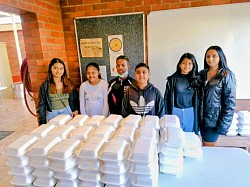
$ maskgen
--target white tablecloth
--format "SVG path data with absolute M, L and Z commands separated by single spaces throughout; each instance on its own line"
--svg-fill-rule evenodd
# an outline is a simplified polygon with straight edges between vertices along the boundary
M 182 176 L 173 176 L 160 173 L 159 178 L 159 187 L 250 187 L 250 156 L 248 152 L 240 148 L 222 147 L 203 147 L 203 160 L 187 159 L 184 160 L 184 168 Z

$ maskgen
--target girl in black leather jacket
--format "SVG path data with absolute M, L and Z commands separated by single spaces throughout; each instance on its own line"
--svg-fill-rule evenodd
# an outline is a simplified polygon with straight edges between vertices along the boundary
M 38 111 L 38 121 L 39 125 L 46 124 L 50 120 L 58 115 L 63 114 L 68 114 L 74 116 L 78 114 L 79 105 L 79 101 L 78 94 L 74 85 L 71 80 L 67 76 L 66 67 L 64 63 L 61 59 L 57 58 L 53 58 L 50 62 L 48 69 L 48 79 L 41 84 L 39 92 Z
M 198 90 L 191 87 L 190 82 L 194 76 L 198 75 L 198 67 L 195 56 L 190 53 L 184 53 L 181 57 L 177 65 L 176 72 L 172 75 L 167 78 L 166 87 L 164 97 L 165 113 L 172 115 L 177 115 L 180 121 L 180 125 L 185 132 L 195 132 L 197 135 L 199 131 L 198 118 L 198 105 L 199 107 L 198 98 Z
M 204 69 L 199 72 L 199 79 L 201 95 L 200 116 L 201 124 L 200 129 L 204 147 L 205 146 L 215 146 L 218 139 L 219 135 L 224 135 L 227 133 L 232 121 L 234 113 L 235 108 L 236 88 L 236 82 L 234 73 L 228 68 L 226 58 L 222 50 L 219 46 L 212 46 L 207 49 L 205 54 L 204 61 Z

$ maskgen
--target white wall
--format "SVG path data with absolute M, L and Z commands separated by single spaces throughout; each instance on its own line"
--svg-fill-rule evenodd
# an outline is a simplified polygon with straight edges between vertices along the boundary
M 151 12 L 148 17 L 148 30 L 149 52 L 149 64 L 151 72 L 151 77 L 150 81 L 164 94 L 165 89 L 166 77 L 170 75 L 176 71 L 176 66 L 182 54 L 189 51 L 195 55 L 199 66 L 199 70 L 203 69 L 203 61 L 205 52 L 208 47 L 212 45 L 219 45 L 223 50 L 227 58 L 230 69 L 236 74 L 237 84 L 237 99 L 250 99 L 250 78 L 248 78 L 250 74 L 250 3 L 241 3 L 237 4 L 204 7 L 170 10 L 155 12 Z

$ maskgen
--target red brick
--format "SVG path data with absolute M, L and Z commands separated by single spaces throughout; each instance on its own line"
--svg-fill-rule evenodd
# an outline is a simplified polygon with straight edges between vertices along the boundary
M 130 1 L 125 1 L 125 7 L 129 7 L 142 6 L 142 0 L 134 0 Z
M 118 13 L 127 13 L 134 12 L 134 9 L 132 8 L 119 8 L 118 11 Z
M 228 4 L 232 1 L 230 0 L 211 0 L 211 5 L 215 5 Z
M 84 14 L 87 16 L 96 16 L 101 15 L 101 11 L 89 11 Z
M 180 3 L 182 1 L 186 1 L 184 0 L 162 0 L 162 3 L 174 3 L 179 2 Z M 189 1 L 191 0 L 186 0 Z
M 100 3 L 100 0 L 83 0 L 84 4 L 93 4 Z
M 109 3 L 108 5 L 108 9 L 114 9 L 121 8 L 125 7 L 125 2 L 112 2 L 114 3 Z
M 92 5 L 84 5 L 82 6 L 78 6 L 76 7 L 76 11 L 91 11 L 92 9 Z
M 107 7 L 108 7 L 106 3 L 104 4 L 96 4 L 92 5 L 92 10 L 100 10 L 107 9 Z M 114 3 L 113 2 L 113 4 L 114 4 Z
M 103 10 L 101 11 L 101 15 L 106 15 L 113 14 L 117 14 L 118 12 L 118 10 L 116 9 L 113 9 L 109 10 Z
M 169 8 L 169 4 L 163 4 L 161 5 L 152 5 L 152 11 L 163 10 L 168 10 Z
M 161 2 L 161 0 L 144 0 L 144 5 L 149 5 L 160 4 Z
M 200 1 L 197 1 L 191 2 L 191 7 L 197 7 L 204 6 L 208 6 L 209 5 L 209 1 L 211 0 L 204 0 Z
M 142 6 L 140 7 L 136 7 L 134 8 L 134 12 L 147 12 L 151 11 L 151 6 Z

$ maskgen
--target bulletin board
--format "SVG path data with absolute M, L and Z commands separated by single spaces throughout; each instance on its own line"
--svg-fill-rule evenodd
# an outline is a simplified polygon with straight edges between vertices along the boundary
M 82 81 L 86 81 L 86 77 L 85 73 L 87 64 L 91 62 L 96 62 L 100 66 L 105 66 L 107 74 L 107 80 L 109 81 L 117 76 L 111 76 L 110 58 L 108 37 L 113 35 L 117 35 L 122 36 L 123 53 L 129 58 L 131 67 L 129 71 L 129 75 L 133 77 L 133 73 L 136 65 L 141 62 L 145 62 L 145 47 L 144 43 L 145 38 L 144 23 L 144 13 L 138 14 L 113 15 L 111 16 L 97 17 L 77 18 L 74 20 L 76 33 L 78 51 L 78 55 L 80 67 Z M 98 39 L 98 41 L 102 40 L 102 49 L 103 57 L 100 53 L 94 57 L 84 57 L 81 53 L 81 44 L 80 42 L 84 39 Z
M 250 99 L 250 80 L 249 76 L 250 64 L 249 60 L 250 58 L 250 3 L 237 3 L 234 4 L 188 8 L 173 10 L 159 11 L 151 12 L 148 17 L 148 61 L 151 72 L 151 81 L 163 94 L 165 90 L 166 78 L 176 71 L 176 66 L 182 54 L 186 52 L 189 52 L 195 55 L 199 66 L 199 70 L 204 69 L 204 57 L 206 49 L 212 45 L 219 45 L 223 50 L 227 59 L 229 68 L 235 73 L 237 82 L 236 95 L 236 99 Z

